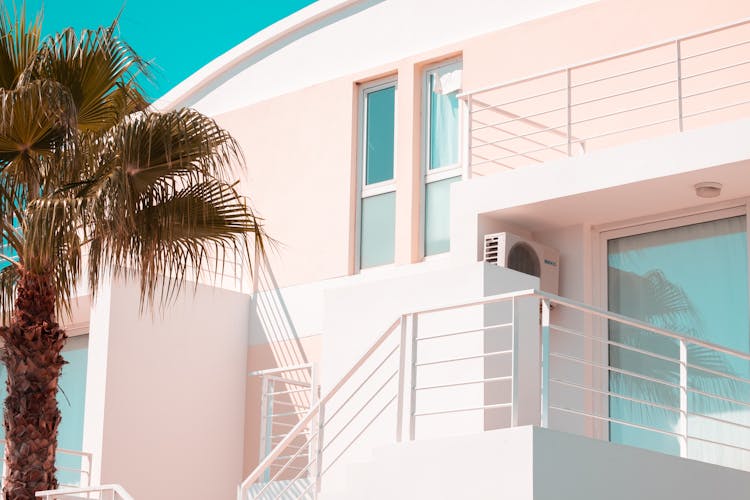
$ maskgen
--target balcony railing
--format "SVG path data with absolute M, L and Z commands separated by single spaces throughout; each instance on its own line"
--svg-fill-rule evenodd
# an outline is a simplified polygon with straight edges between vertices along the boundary
M 483 175 L 576 155 L 589 151 L 750 116 L 750 20 L 746 19 L 728 25 L 572 66 L 562 68 L 460 94 L 463 111 L 463 153 L 464 177 Z
M 63 488 L 56 490 L 49 490 L 37 492 L 34 497 L 46 500 L 81 500 L 85 499 L 90 500 L 134 500 L 132 496 L 120 485 L 116 484 L 109 484 L 92 487 L 80 488 Z
M 289 432 L 240 486 L 238 499 L 274 499 L 317 498 L 321 491 L 347 491 L 347 464 L 370 459 L 373 448 L 400 441 L 478 432 L 521 425 L 537 425 L 750 471 L 750 355 L 577 302 L 530 289 L 407 314 L 399 317 Z
M 61 486 L 68 487 L 88 487 L 91 483 L 91 474 L 93 455 L 88 452 L 57 448 L 56 453 L 56 457 L 57 479 Z M 0 475 L 4 483 L 6 477 L 6 460 L 4 451 L 6 441 L 0 438 L 0 448 L 3 452 L 1 462 L 2 471 Z

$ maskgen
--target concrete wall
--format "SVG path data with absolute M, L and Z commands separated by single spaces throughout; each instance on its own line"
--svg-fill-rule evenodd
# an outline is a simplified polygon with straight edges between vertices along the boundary
M 474 264 L 332 288 L 327 291 L 325 301 L 322 392 L 326 393 L 401 314 L 472 300 L 499 293 L 529 289 L 538 285 L 537 279 L 517 272 L 481 263 Z M 398 377 L 388 382 L 388 376 L 398 370 L 400 331 L 398 327 L 387 341 L 341 390 L 326 409 L 327 415 L 338 412 L 326 429 L 326 441 L 330 451 L 324 454 L 324 463 L 332 463 L 341 452 L 341 458 L 327 474 L 326 493 L 341 492 L 349 464 L 366 462 L 375 448 L 395 441 L 397 424 L 397 399 L 388 405 L 388 400 L 399 393 Z M 413 321 L 408 319 L 405 329 L 406 349 L 404 438 L 427 439 L 438 436 L 478 434 L 493 426 L 509 424 L 507 412 L 486 412 L 481 409 L 451 413 L 417 416 L 413 428 L 409 428 L 411 362 L 424 363 L 485 354 L 489 350 L 501 350 L 496 344 L 486 342 L 486 337 L 500 337 L 507 344 L 511 331 L 508 327 L 488 333 L 483 330 L 486 325 L 509 321 L 509 302 L 498 307 L 475 306 L 454 310 L 419 314 L 416 333 L 419 339 L 474 329 L 470 333 L 417 343 L 416 355 L 412 349 Z M 481 383 L 417 391 L 414 413 L 425 413 L 468 408 L 509 401 L 509 381 L 498 385 Z M 506 358 L 477 358 L 416 368 L 415 388 L 480 380 L 495 375 L 493 369 L 509 373 L 510 366 Z M 527 324 L 520 329 L 520 348 L 525 357 L 521 391 L 529 398 L 521 401 L 523 418 L 533 419 L 538 413 L 538 373 L 538 304 L 534 307 L 526 307 Z M 345 451 L 346 445 L 356 437 L 356 445 Z
M 121 483 L 138 500 L 232 498 L 242 477 L 247 349 L 247 328 L 249 321 L 250 299 L 247 295 L 200 286 L 194 296 L 188 291 L 161 315 L 139 315 L 139 289 L 131 284 L 116 283 L 104 288 L 92 310 L 84 438 L 84 448 L 95 456 L 93 483 Z
M 670 499 L 703 500 L 707 498 L 737 498 L 750 489 L 750 473 L 721 467 L 536 427 L 519 427 L 486 432 L 480 435 L 441 439 L 394 445 L 377 450 L 372 461 L 350 467 L 348 487 L 342 495 L 324 495 L 325 500 L 356 498 L 364 500 L 388 498 L 396 500 L 476 498 L 507 498 L 515 500 L 597 500 Z

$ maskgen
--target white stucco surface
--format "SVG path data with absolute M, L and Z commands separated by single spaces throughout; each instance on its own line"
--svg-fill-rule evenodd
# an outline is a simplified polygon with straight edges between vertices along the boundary
M 348 476 L 350 488 L 340 495 L 324 495 L 324 500 L 352 498 L 371 500 L 387 498 L 397 500 L 453 500 L 458 498 L 485 499 L 504 498 L 516 500 L 603 500 L 665 499 L 704 500 L 710 498 L 738 498 L 750 488 L 750 473 L 721 467 L 536 427 L 527 426 L 491 431 L 478 435 L 396 444 L 376 450 L 372 461 L 350 467 Z
M 157 106 L 189 105 L 208 115 L 216 115 L 345 75 L 368 69 L 423 51 L 586 4 L 592 0 L 538 0 L 531 2 L 520 0 L 465 0 L 459 5 L 450 0 L 364 0 L 357 2 L 319 2 L 319 7 L 314 4 L 282 22 L 269 28 L 267 33 L 262 32 L 213 62 L 162 98 Z M 337 3 L 350 6 L 309 24 L 304 20 Z M 281 28 L 289 29 L 293 25 L 299 26 L 274 43 L 265 46 L 265 40 Z M 264 48 L 257 52 L 252 47 L 263 43 Z M 230 69 L 217 74 L 222 66 Z

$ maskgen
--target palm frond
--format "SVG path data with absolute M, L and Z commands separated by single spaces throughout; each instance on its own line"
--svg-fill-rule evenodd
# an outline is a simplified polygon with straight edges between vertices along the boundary
M 15 15 L 11 15 L 8 9 L 8 3 L 3 2 L 0 6 L 0 89 L 12 89 L 16 87 L 29 68 L 31 64 L 36 58 L 40 47 L 42 18 L 41 11 L 34 20 L 30 21 L 26 19 L 25 3 L 21 8 L 20 12 L 14 12 Z
M 0 175 L 11 178 L 17 189 L 22 189 L 20 195 L 25 198 L 33 199 L 41 195 L 40 191 L 56 183 L 59 166 L 70 161 L 72 151 L 67 146 L 76 118 L 76 109 L 67 88 L 54 81 L 40 80 L 9 90 L 0 89 Z
M 145 109 L 146 101 L 136 80 L 136 76 L 147 71 L 145 63 L 126 42 L 115 36 L 115 24 L 95 30 L 84 30 L 79 34 L 69 28 L 47 39 L 33 65 L 33 71 L 36 78 L 55 80 L 69 89 L 78 111 L 78 128 L 87 131 L 102 131 L 114 125 L 130 112 Z

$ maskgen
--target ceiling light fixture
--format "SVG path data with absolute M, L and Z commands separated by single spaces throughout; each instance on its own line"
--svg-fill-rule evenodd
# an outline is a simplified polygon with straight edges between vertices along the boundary
M 713 198 L 718 197 L 721 193 L 722 188 L 722 184 L 717 182 L 702 182 L 694 185 L 696 196 L 703 198 Z

